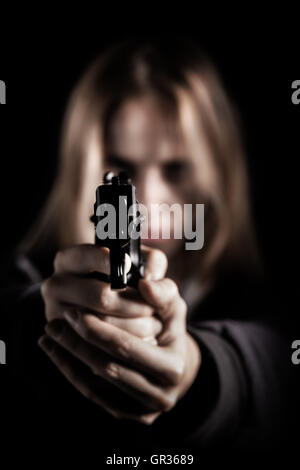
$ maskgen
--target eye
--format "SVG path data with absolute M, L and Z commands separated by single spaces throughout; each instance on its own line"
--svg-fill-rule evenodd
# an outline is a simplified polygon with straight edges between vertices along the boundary
M 185 161 L 173 161 L 164 165 L 163 171 L 166 179 L 172 181 L 178 181 L 184 178 L 188 174 L 189 166 Z

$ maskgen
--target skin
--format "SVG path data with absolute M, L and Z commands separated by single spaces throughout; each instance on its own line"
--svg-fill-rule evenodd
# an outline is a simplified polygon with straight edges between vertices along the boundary
M 180 279 L 176 279 L 176 258 L 182 247 L 182 240 L 159 240 L 154 242 L 147 239 L 141 250 L 146 261 L 146 278 L 139 281 L 138 290 L 129 288 L 113 292 L 108 284 L 85 276 L 94 271 L 109 274 L 109 249 L 85 243 L 59 251 L 54 262 L 54 274 L 42 284 L 42 295 L 45 301 L 47 324 L 46 333 L 39 341 L 40 346 L 63 374 L 78 391 L 117 418 L 133 419 L 149 425 L 162 413 L 171 410 L 192 385 L 201 364 L 201 353 L 198 345 L 186 329 L 187 305 L 179 293 Z M 107 166 L 113 169 L 126 169 L 131 172 L 140 202 L 148 207 L 151 202 L 171 204 L 175 202 L 182 204 L 189 200 L 191 188 L 186 182 L 188 169 L 184 160 L 185 150 L 181 141 L 167 134 L 159 110 L 150 99 L 125 102 L 113 120 L 108 143 Z M 91 233 L 81 234 L 81 239 L 90 241 Z M 130 270 L 130 258 L 126 263 L 126 270 Z M 84 205 L 80 205 L 80 211 L 86 210 Z M 84 217 L 81 211 L 79 218 Z

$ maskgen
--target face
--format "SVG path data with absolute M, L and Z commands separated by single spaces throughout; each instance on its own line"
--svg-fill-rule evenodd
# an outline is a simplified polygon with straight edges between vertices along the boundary
M 116 173 L 123 170 L 128 172 L 136 189 L 138 202 L 146 208 L 148 216 L 148 225 L 143 224 L 142 242 L 147 245 L 158 248 L 164 251 L 170 259 L 183 249 L 184 239 L 174 238 L 174 232 L 178 231 L 183 233 L 183 218 L 170 216 L 170 212 L 167 208 L 175 203 L 182 208 L 184 203 L 192 202 L 195 192 L 195 188 L 192 184 L 192 171 L 184 141 L 179 132 L 175 130 L 173 126 L 167 126 L 163 114 L 155 101 L 149 98 L 126 101 L 119 109 L 110 123 L 105 152 L 104 171 L 111 170 Z M 99 184 L 99 156 L 96 145 L 91 145 L 88 155 L 84 189 L 79 211 L 78 224 L 79 242 L 94 242 L 94 230 L 91 223 L 88 227 L 86 222 L 92 211 L 87 214 L 87 207 L 92 209 L 94 202 L 94 192 L 91 187 L 96 188 Z M 160 206 L 160 218 L 151 217 L 151 208 L 153 204 Z M 163 239 L 164 229 L 170 226 L 170 237 Z
M 142 239 L 143 243 L 161 249 L 170 257 L 179 251 L 183 245 L 183 239 L 174 239 L 174 230 L 183 228 L 179 217 L 171 217 L 167 208 L 175 203 L 181 206 L 191 198 L 190 176 L 190 166 L 183 140 L 175 129 L 171 133 L 159 108 L 152 98 L 138 100 L 126 102 L 118 111 L 111 123 L 109 131 L 105 163 L 106 168 L 114 171 L 125 170 L 131 177 L 136 188 L 138 201 L 145 206 L 148 216 L 148 224 L 143 227 Z M 160 211 L 160 219 L 151 215 L 151 208 L 153 204 L 162 205 Z M 170 222 L 170 239 L 163 238 L 163 231 Z

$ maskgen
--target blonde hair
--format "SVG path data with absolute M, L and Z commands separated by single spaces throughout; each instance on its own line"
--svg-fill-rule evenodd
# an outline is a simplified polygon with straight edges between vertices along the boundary
M 37 222 L 20 246 L 21 251 L 28 253 L 54 253 L 58 248 L 73 243 L 76 220 L 76 207 L 80 202 L 91 139 L 95 139 L 100 159 L 104 159 L 107 128 L 114 113 L 123 101 L 129 98 L 151 94 L 157 97 L 168 119 L 177 121 L 189 147 L 196 180 L 206 203 L 206 220 L 205 246 L 201 253 L 201 263 L 196 263 L 200 278 L 208 278 L 213 273 L 240 268 L 256 272 L 260 263 L 254 233 L 249 200 L 249 191 L 244 152 L 236 114 L 225 93 L 215 68 L 199 47 L 189 40 L 182 38 L 175 38 L 170 41 L 146 41 L 130 40 L 114 45 L 94 61 L 80 80 L 70 98 L 63 123 L 58 173 L 50 196 Z

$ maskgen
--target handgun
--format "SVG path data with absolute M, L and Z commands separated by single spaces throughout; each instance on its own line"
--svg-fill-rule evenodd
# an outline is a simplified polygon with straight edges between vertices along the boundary
M 98 245 L 108 247 L 110 251 L 110 276 L 101 275 L 97 277 L 110 283 L 112 289 L 120 289 L 129 286 L 137 288 L 138 281 L 144 277 L 144 262 L 141 254 L 140 241 L 141 222 L 143 218 L 139 210 L 139 204 L 136 198 L 136 189 L 127 173 L 122 171 L 117 175 L 110 171 L 104 174 L 103 183 L 96 188 L 96 200 L 94 206 L 94 214 L 91 218 L 95 228 L 95 243 Z M 128 254 L 131 260 L 131 270 L 126 274 L 125 267 L 125 255 Z M 108 214 L 115 219 L 110 226 L 103 223 L 108 221 Z M 108 229 L 104 234 L 105 224 Z

